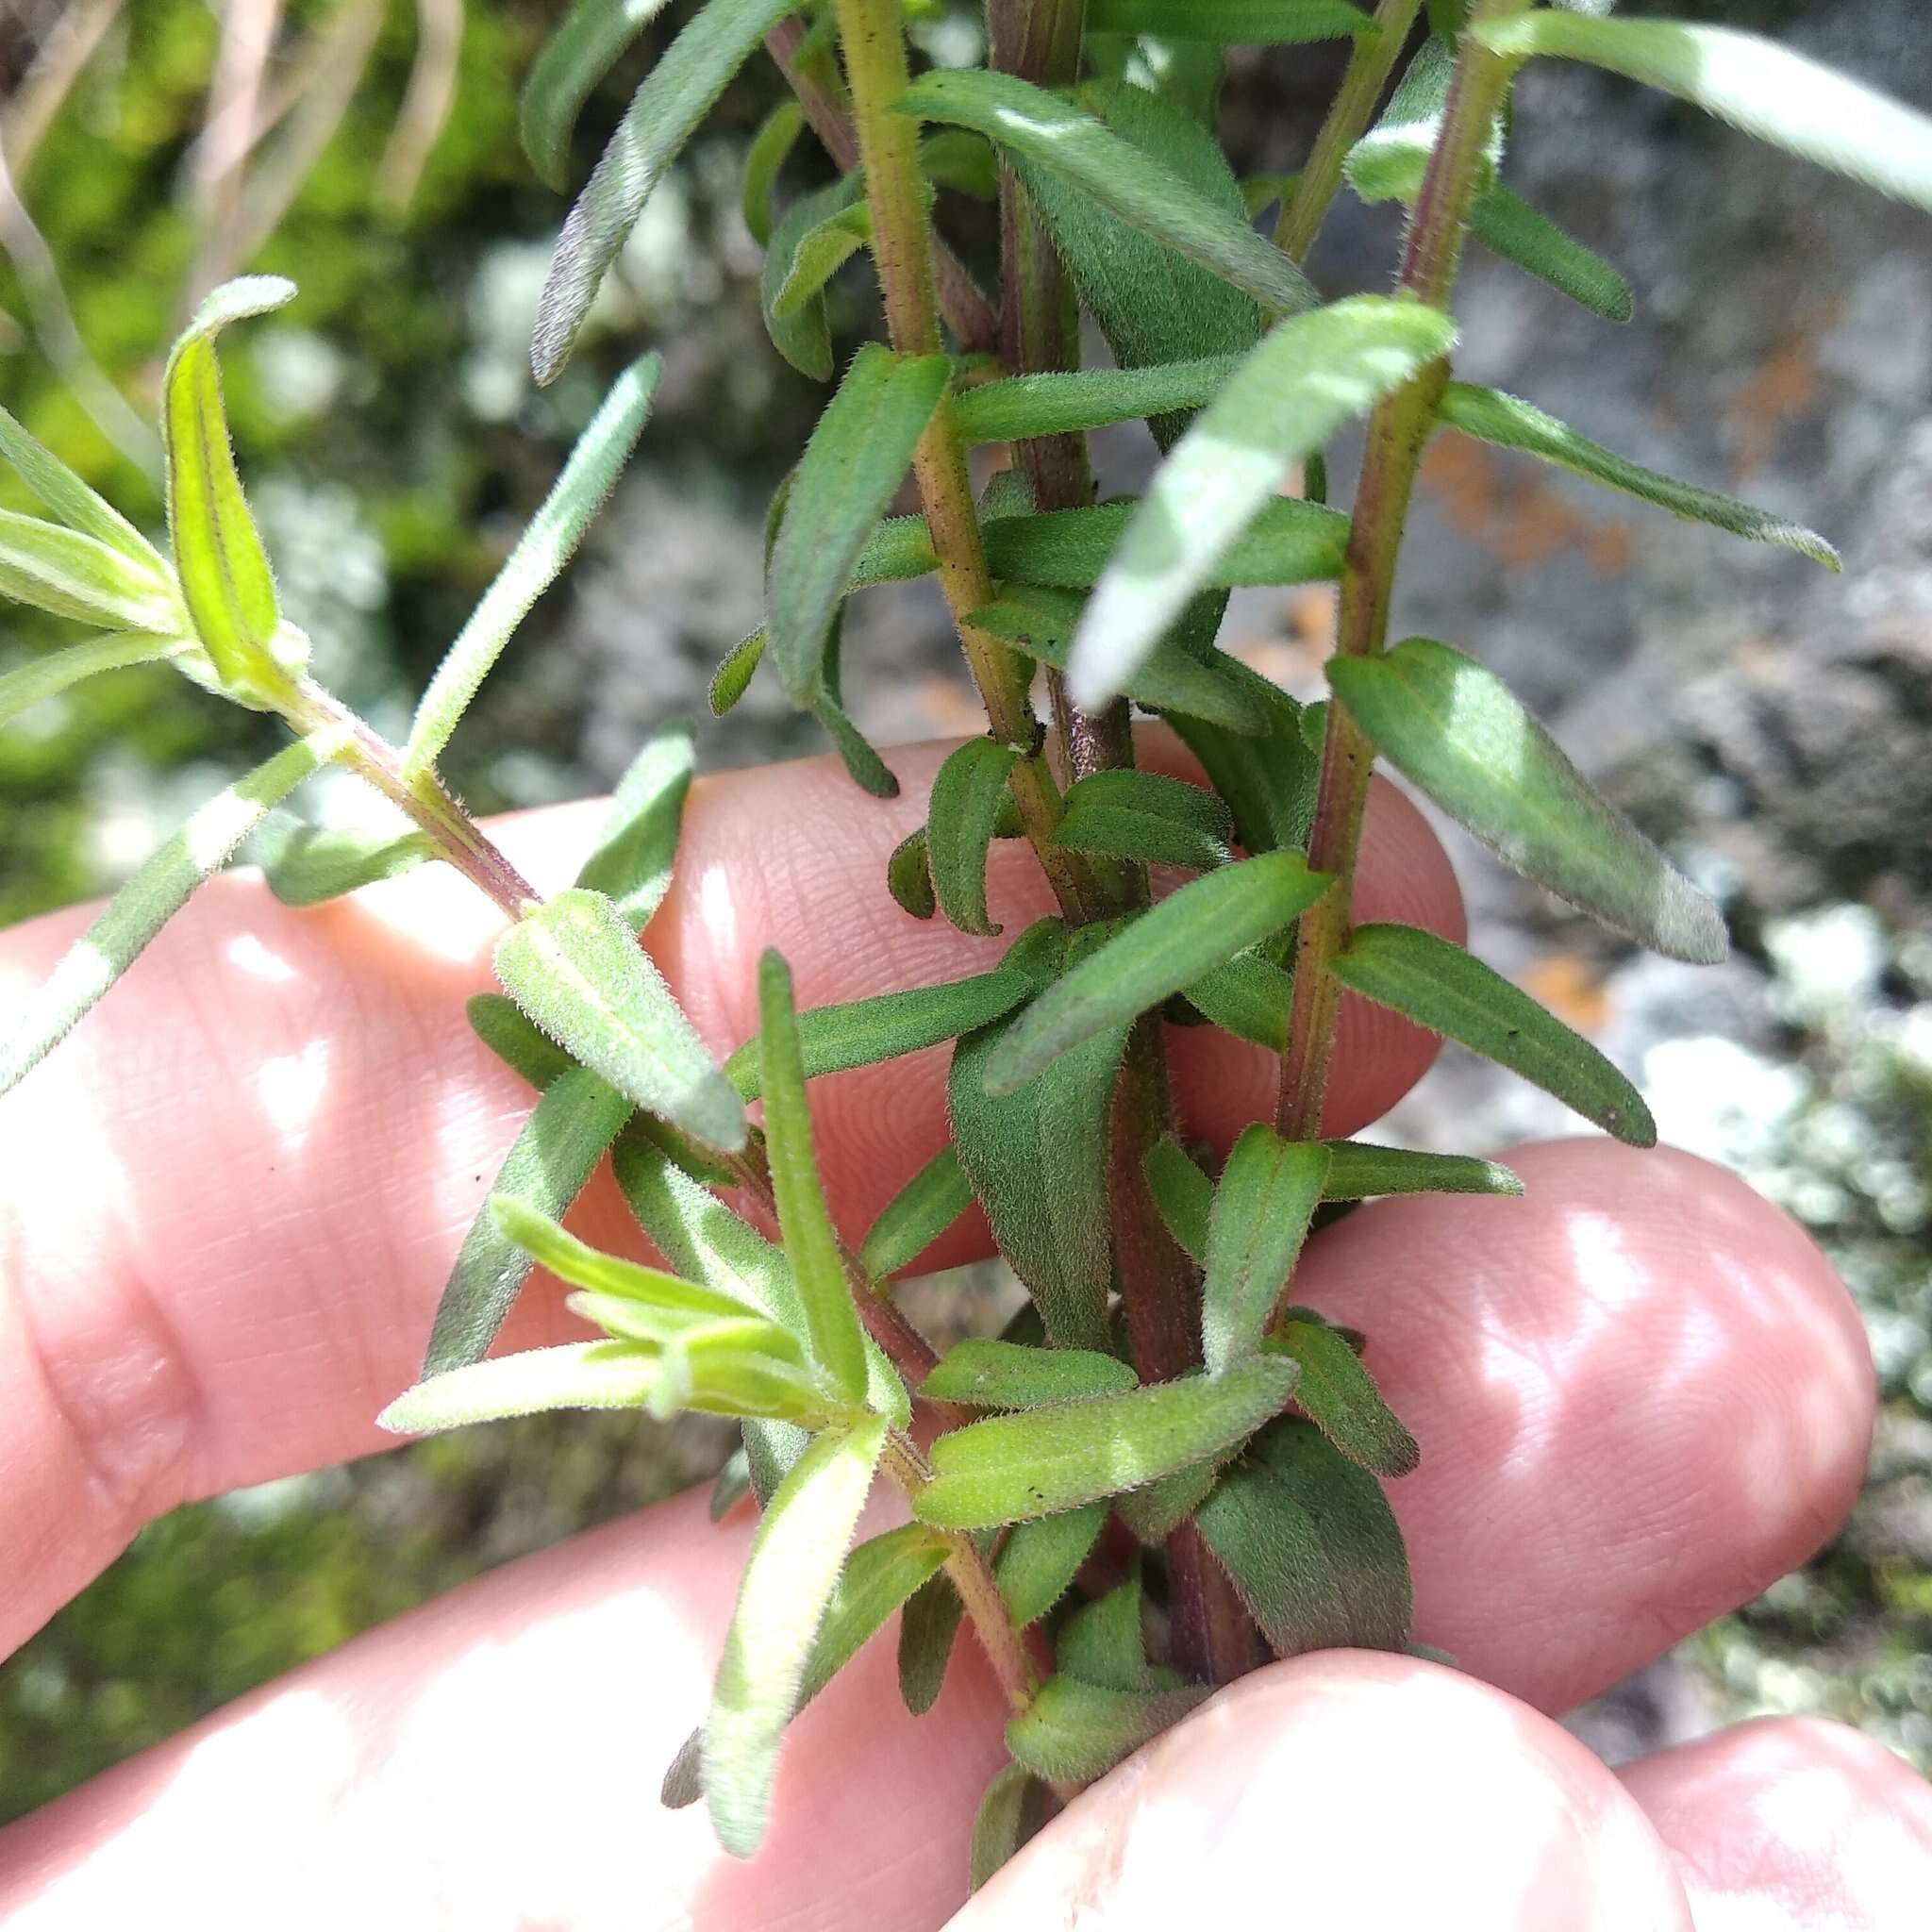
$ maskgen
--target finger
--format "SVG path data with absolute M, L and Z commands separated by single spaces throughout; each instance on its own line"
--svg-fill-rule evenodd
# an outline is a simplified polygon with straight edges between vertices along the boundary
M 1841 1725 L 1818 1720 L 1778 1719 L 1757 1722 L 1624 1766 L 1620 1774 L 1676 1860 L 1699 1932 L 1903 1932 L 1923 1924 L 1932 1890 L 1932 1788 L 1877 1742 Z
M 461 999 L 483 985 L 500 920 L 463 882 L 437 868 L 311 913 L 281 908 L 251 879 L 218 879 L 203 891 L 58 1056 L 0 1104 L 0 1451 L 12 1477 L 0 1500 L 0 1655 L 113 1556 L 142 1521 L 183 1499 L 338 1460 L 382 1445 L 372 1419 L 412 1378 L 448 1267 L 530 1099 L 469 1035 Z M 996 958 L 1000 945 L 905 918 L 885 895 L 885 854 L 912 824 L 942 747 L 900 756 L 908 795 L 891 808 L 860 797 L 826 759 L 722 778 L 694 788 L 677 886 L 651 930 L 654 949 L 714 1047 L 727 1049 L 752 1030 L 757 954 L 774 941 L 792 958 L 802 999 L 812 1004 L 954 976 Z M 816 1088 L 815 1121 L 838 1212 L 852 1232 L 944 1141 L 943 1052 L 936 1051 Z M 1413 809 L 1386 790 L 1372 813 L 1362 893 L 1371 910 L 1460 931 L 1460 910 L 1443 856 Z M 1357 1019 L 1337 1083 L 1338 1124 L 1353 1124 L 1395 1098 L 1431 1051 L 1422 1035 Z M 596 831 L 598 808 L 577 808 L 510 823 L 504 842 L 541 886 L 563 885 Z M 28 926 L 0 946 L 0 1012 L 12 1010 L 85 920 L 74 913 Z M 1005 849 L 993 898 L 1013 930 L 1035 910 L 1030 859 Z M 575 1331 L 554 1289 L 531 1292 L 507 1339 L 525 1343 Z M 1221 1129 L 1264 1105 L 1262 1056 L 1247 1056 L 1245 1083 L 1224 1082 Z M 608 1185 L 588 1199 L 580 1224 L 590 1238 L 621 1244 L 628 1224 Z
M 1367 1365 L 1422 1445 L 1421 1468 L 1390 1490 L 1410 1548 L 1419 1634 L 1474 1673 L 1549 1712 L 1570 1708 L 1793 1568 L 1827 1539 L 1856 1499 L 1869 1443 L 1874 1388 L 1863 1326 L 1840 1282 L 1800 1228 L 1737 1178 L 1690 1156 L 1589 1140 L 1546 1143 L 1506 1155 L 1529 1190 L 1524 1201 L 1411 1197 L 1370 1206 L 1315 1239 L 1296 1277 L 1296 1298 L 1368 1332 Z
M 1123 1767 L 1045 1828 L 951 1924 L 954 1932 L 1075 1925 L 1104 1932 L 1165 1932 L 1175 1925 L 1341 1926 L 1386 1932 L 1449 1924 L 1509 1932 L 1690 1932 L 1683 1894 L 1657 1837 L 1606 1767 L 1547 1718 L 1470 1678 L 1407 1658 L 1338 1651 L 1274 1666 L 1240 1683 Z

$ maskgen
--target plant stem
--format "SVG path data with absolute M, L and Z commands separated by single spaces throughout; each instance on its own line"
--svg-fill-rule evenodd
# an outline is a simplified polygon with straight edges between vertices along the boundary
M 1341 182 L 1347 153 L 1366 130 L 1385 85 L 1420 9 L 1422 0 L 1381 0 L 1374 19 L 1374 32 L 1355 38 L 1347 68 L 1304 168 L 1298 187 L 1281 211 L 1274 233 L 1274 243 L 1298 263 L 1305 261 Z
M 1312 869 L 1332 874 L 1337 883 L 1297 924 L 1294 991 L 1277 1108 L 1277 1128 L 1291 1140 L 1318 1139 L 1335 1038 L 1338 989 L 1328 966 L 1348 937 L 1356 863 L 1374 750 L 1338 697 L 1330 700 L 1308 861 Z M 1396 564 L 1420 460 L 1450 368 L 1444 358 L 1431 364 L 1378 405 L 1370 421 L 1341 585 L 1336 650 L 1341 655 L 1369 656 L 1384 649 Z M 1508 89 L 1512 67 L 1465 35 L 1438 137 L 1407 234 L 1401 289 L 1432 306 L 1445 307 L 1454 289 L 1484 143 Z M 1523 11 L 1529 0 L 1476 0 L 1474 18 L 1497 18 Z

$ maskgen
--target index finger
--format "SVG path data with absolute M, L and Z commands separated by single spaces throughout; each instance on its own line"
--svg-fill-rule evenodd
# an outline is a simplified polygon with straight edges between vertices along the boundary
M 280 908 L 252 877 L 222 877 L 204 890 L 61 1051 L 0 1105 L 0 1453 L 12 1477 L 0 1498 L 0 1655 L 116 1553 L 140 1523 L 185 1499 L 353 1457 L 385 1444 L 372 1419 L 414 1375 L 437 1294 L 531 1097 L 469 1034 L 462 998 L 485 985 L 500 916 L 460 880 L 438 867 L 309 913 Z M 887 807 L 858 796 L 829 759 L 723 776 L 693 788 L 676 886 L 648 935 L 652 949 L 711 1047 L 724 1053 L 752 1030 L 754 964 L 768 942 L 788 953 L 805 1005 L 944 979 L 987 965 L 1003 945 L 904 917 L 883 889 L 885 855 L 916 822 L 943 746 L 898 756 L 906 794 Z M 944 1141 L 943 1049 L 815 1084 L 815 1122 L 836 1214 L 850 1234 Z M 1365 916 L 1407 918 L 1457 934 L 1461 911 L 1444 857 L 1414 809 L 1387 791 L 1372 813 L 1361 895 Z M 1331 1124 L 1344 1130 L 1390 1106 L 1427 1062 L 1431 1042 L 1386 1016 L 1363 1010 L 1348 1021 Z M 1208 1086 L 1198 1129 L 1224 1131 L 1267 1109 L 1268 1057 L 1203 1040 L 1180 1033 L 1183 1093 L 1197 1072 Z M 564 885 L 595 835 L 599 808 L 575 806 L 505 824 L 501 841 L 540 890 Z M 0 1011 L 40 978 L 85 921 L 75 912 L 25 926 L 0 945 Z M 1008 848 L 998 858 L 992 904 L 1011 930 L 1047 908 L 1028 855 Z M 505 1340 L 515 1346 L 580 1331 L 541 1284 L 526 1293 Z M 591 1240 L 636 1246 L 613 1189 L 593 1187 L 576 1220 Z

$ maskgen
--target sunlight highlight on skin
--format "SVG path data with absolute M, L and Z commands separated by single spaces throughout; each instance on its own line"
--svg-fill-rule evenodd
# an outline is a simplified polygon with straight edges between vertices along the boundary
M 327 1039 L 312 1039 L 295 1053 L 262 1060 L 256 1074 L 257 1094 L 270 1122 L 291 1153 L 301 1151 L 327 1087 L 332 1045 Z M 264 952 L 263 956 L 276 965 L 282 964 Z
M 253 977 L 269 984 L 284 984 L 293 981 L 298 975 L 292 965 L 268 948 L 258 935 L 242 932 L 230 941 L 225 955 L 228 963 Z

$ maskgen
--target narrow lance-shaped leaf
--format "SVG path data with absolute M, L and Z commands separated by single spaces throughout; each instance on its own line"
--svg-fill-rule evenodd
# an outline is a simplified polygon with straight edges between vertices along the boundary
M 984 936 L 997 934 L 1003 927 L 988 917 L 986 867 L 1010 774 L 1022 756 L 1015 747 L 981 738 L 967 741 L 947 756 L 933 782 L 928 811 L 927 833 L 928 866 L 939 905 L 950 922 L 962 932 Z
M 771 193 L 779 173 L 807 125 L 803 109 L 796 100 L 788 98 L 774 107 L 759 127 L 747 150 L 740 208 L 748 232 L 760 249 L 768 246 L 772 238 Z
M 1344 0 L 1091 0 L 1085 28 L 1090 33 L 1149 34 L 1167 39 L 1200 40 L 1228 44 L 1294 44 L 1374 33 L 1374 22 Z
M 419 704 L 405 750 L 405 772 L 413 774 L 433 765 L 522 619 L 562 570 L 615 484 L 643 428 L 662 363 L 655 353 L 632 364 L 619 378 L 576 442 L 558 480 L 449 649 Z
M 8 411 L 0 407 L 0 452 L 37 498 L 67 527 L 102 542 L 149 573 L 162 586 L 172 581 L 163 558 L 135 527 L 77 475 L 28 432 Z
M 1493 390 L 1452 381 L 1438 407 L 1439 420 L 1462 433 L 1494 445 L 1524 452 L 1591 480 L 1651 503 L 1682 518 L 1706 523 L 1744 539 L 1782 545 L 1836 571 L 1841 567 L 1837 550 L 1824 538 L 1772 512 L 1645 468 L 1590 440 L 1525 401 Z
M 1292 1392 L 1299 1368 L 1282 1357 L 1262 1357 L 1242 1361 L 1215 1377 L 1192 1377 L 1042 1410 L 993 1417 L 938 1437 L 930 1452 L 935 1476 L 913 1499 L 917 1517 L 941 1528 L 977 1529 L 1050 1514 L 1141 1487 L 1174 1471 L 1207 1459 L 1240 1442 L 1280 1408 Z
M 745 1143 L 743 1104 L 709 1057 L 661 977 L 608 898 L 573 887 L 526 915 L 498 943 L 495 958 L 496 975 L 520 1007 L 552 1038 L 632 1101 L 716 1148 L 733 1152 Z
M 492 1054 L 541 1093 L 576 1063 L 534 1025 L 508 996 L 497 993 L 472 995 L 466 1002 L 466 1011 L 473 1032 Z
M 372 832 L 312 826 L 290 816 L 277 814 L 263 827 L 259 857 L 270 890 L 282 904 L 298 907 L 316 906 L 375 882 L 404 874 L 438 856 L 434 841 L 425 831 Z
M 492 1185 L 491 1196 L 516 1198 L 553 1219 L 566 1212 L 633 1110 L 631 1101 L 589 1069 L 574 1066 L 552 1076 L 513 1142 Z M 439 1303 L 425 1360 L 424 1375 L 430 1376 L 482 1359 L 533 1266 L 529 1254 L 508 1235 L 486 1201 L 467 1233 Z
M 923 1525 L 910 1523 L 859 1543 L 847 1557 L 808 1665 L 799 1701 L 800 1709 L 825 1687 L 895 1611 L 940 1572 L 951 1549 L 948 1538 Z
M 937 909 L 937 899 L 931 879 L 926 829 L 923 824 L 895 846 L 887 862 L 887 887 L 895 903 L 911 917 L 923 920 L 932 919 Z
M 257 275 L 225 283 L 208 297 L 175 347 L 163 376 L 161 416 L 166 470 L 168 523 L 181 588 L 198 637 L 224 681 L 247 689 L 278 675 L 272 646 L 281 621 L 273 575 L 237 475 L 223 402 L 214 337 L 225 324 L 279 308 L 294 296 L 295 285 L 280 277 Z
M 953 981 L 806 1010 L 797 1016 L 806 1079 L 870 1065 L 935 1045 L 1000 1018 L 1029 994 L 1032 982 L 1016 972 L 999 970 Z M 758 1098 L 762 1088 L 758 1041 L 755 1038 L 738 1049 L 725 1063 L 725 1074 L 747 1102 Z
M 689 728 L 678 724 L 657 733 L 640 751 L 620 780 L 597 847 L 578 871 L 575 884 L 607 895 L 634 932 L 641 932 L 669 891 L 685 804 L 694 771 L 694 743 Z
M 549 36 L 531 69 L 522 98 L 521 129 L 524 147 L 539 178 L 555 191 L 563 189 L 567 176 L 571 137 L 585 101 L 654 16 L 662 9 L 665 0 L 577 0 L 571 12 Z
M 644 1408 L 663 1372 L 658 1351 L 641 1345 L 607 1340 L 560 1345 L 518 1353 L 434 1374 L 388 1406 L 376 1419 L 378 1426 L 398 1434 L 424 1435 L 485 1422 L 559 1409 Z
M 1254 1353 L 1288 1282 L 1321 1195 L 1328 1162 L 1327 1151 L 1318 1142 L 1289 1142 L 1265 1124 L 1254 1124 L 1237 1139 L 1216 1190 L 1209 1223 L 1203 1290 L 1203 1356 L 1211 1373 Z
M 955 407 L 956 428 L 971 443 L 1005 441 L 1074 432 L 1202 406 L 1209 402 L 1241 363 L 1236 356 L 1210 356 L 1183 362 L 1139 368 L 1030 374 L 981 384 L 961 393 Z
M 770 298 L 771 313 L 781 320 L 800 314 L 808 304 L 818 301 L 831 278 L 855 253 L 872 242 L 870 208 L 862 198 L 852 198 L 842 207 L 827 214 L 798 235 L 785 255 L 774 248 L 771 256 L 781 267 Z
M 1203 1535 L 1278 1657 L 1335 1646 L 1402 1651 L 1407 1642 L 1411 1607 L 1410 1581 L 1402 1538 L 1380 1485 L 1372 1474 L 1342 1457 L 1309 1422 L 1283 1419 L 1262 1432 L 1241 1460 L 1228 1470 L 1196 1517 Z
M 1714 903 L 1681 875 L 1624 815 L 1591 787 L 1547 733 L 1493 673 L 1444 643 L 1415 637 L 1374 657 L 1336 657 L 1329 664 L 1330 682 L 1368 737 L 1421 790 L 1520 873 L 1621 933 L 1672 958 L 1701 963 L 1720 962 L 1728 951 L 1723 918 Z
M 175 589 L 155 572 L 94 538 L 34 517 L 0 509 L 0 595 L 75 621 L 108 629 L 181 633 L 188 616 Z
M 766 329 L 774 347 L 792 367 L 815 381 L 830 381 L 834 368 L 829 324 L 822 293 L 781 311 L 777 297 L 787 285 L 801 246 L 825 224 L 858 206 L 863 192 L 862 176 L 853 173 L 794 201 L 780 217 L 770 239 L 760 269 L 760 308 Z
M 1008 1723 L 1006 1741 L 1019 1762 L 1042 1778 L 1084 1781 L 1101 1777 L 1136 1750 L 1170 1728 L 1213 1693 L 1207 1685 L 1148 1691 L 1120 1690 L 1093 1685 L 1062 1674 L 1048 1680 L 1024 1713 Z
M 1028 1795 L 1037 1788 L 1033 1775 L 1023 1766 L 1010 1762 L 995 1774 L 975 1812 L 971 1840 L 969 1884 L 972 1890 L 979 1890 L 1020 1847 Z
M 763 657 L 767 640 L 763 625 L 752 632 L 727 654 L 714 673 L 708 689 L 708 704 L 714 717 L 724 717 L 743 696 Z
M 197 808 L 119 891 L 83 936 L 57 964 L 48 979 L 28 998 L 0 1053 L 0 1094 L 15 1086 L 106 993 L 199 885 L 226 863 L 250 831 L 306 777 L 341 752 L 346 735 L 331 729 L 291 745 Z
M 930 1579 L 908 1601 L 902 1616 L 897 1657 L 897 1674 L 902 1699 L 911 1715 L 924 1716 L 938 1700 L 963 1616 L 963 1603 L 949 1576 L 942 1574 Z
M 1079 1508 L 1017 1524 L 1008 1534 L 994 1561 L 995 1578 L 1012 1627 L 1023 1630 L 1046 1615 L 1066 1593 L 1099 1540 L 1108 1521 L 1108 1504 L 1102 1500 Z
M 1124 1690 L 1153 1689 L 1151 1674 L 1146 1659 L 1142 1623 L 1143 1592 L 1137 1565 L 1128 1580 L 1072 1612 L 1054 1633 L 1054 1658 L 1058 1669 L 1088 1683 Z
M 1208 870 L 1232 860 L 1233 816 L 1220 797 L 1203 788 L 1155 773 L 1123 770 L 1097 772 L 1076 781 L 1068 791 L 1065 814 L 1054 832 L 1054 844 L 1144 863 Z
M 1322 1191 L 1325 1200 L 1349 1200 L 1422 1191 L 1520 1196 L 1524 1191 L 1521 1179 L 1506 1166 L 1486 1159 L 1384 1147 L 1353 1141 L 1324 1141 L 1330 1158 Z
M 1076 1348 L 1038 1348 L 994 1339 L 968 1338 L 954 1344 L 925 1378 L 918 1392 L 926 1399 L 978 1407 L 1020 1410 L 1046 1407 L 1131 1390 L 1139 1385 L 1134 1369 L 1110 1355 Z
M 1057 94 L 1008 75 L 980 70 L 950 70 L 926 74 L 894 102 L 896 112 L 971 127 L 1032 167 L 1052 172 L 1127 223 L 1217 275 L 1262 304 L 1290 312 L 1315 306 L 1315 292 L 1295 265 L 1239 219 L 1201 196 L 1158 159 L 1135 149 L 1095 117 Z
M 1450 349 L 1456 339 L 1455 324 L 1441 311 L 1408 300 L 1362 295 L 1280 323 L 1242 363 L 1170 454 L 1131 519 L 1082 619 L 1070 659 L 1069 688 L 1078 704 L 1097 708 L 1124 691 L 1128 675 L 1211 575 L 1214 566 L 1273 495 L 1286 467 L 1322 447 L 1339 428 Z
M 774 1196 L 787 1257 L 803 1310 L 812 1360 L 835 1390 L 855 1403 L 864 1399 L 867 1378 L 863 1335 L 825 1202 L 816 1159 L 789 969 L 777 952 L 767 950 L 760 962 L 760 1053 L 769 1158 Z
M 93 639 L 37 657 L 0 675 L 0 728 L 37 705 L 81 681 L 106 672 L 173 658 L 196 647 L 190 639 L 125 631 Z
M 795 701 L 808 704 L 821 688 L 828 634 L 861 550 L 909 466 L 915 446 L 944 392 L 949 369 L 944 357 L 899 357 L 874 343 L 862 347 L 815 429 L 802 458 L 780 522 L 768 575 L 769 639 L 774 663 Z
M 539 385 L 552 382 L 563 368 L 602 279 L 670 163 L 768 29 L 791 9 L 796 0 L 710 0 L 683 28 L 642 84 L 564 224 L 541 299 L 531 348 L 532 368 Z
M 1629 321 L 1635 308 L 1629 287 L 1616 268 L 1499 182 L 1475 200 L 1471 216 L 1471 232 L 1488 249 L 1546 283 L 1597 315 L 1619 324 Z
M 1124 1025 L 1234 955 L 1290 924 L 1322 896 L 1331 883 L 1327 874 L 1309 872 L 1299 853 L 1276 852 L 1236 863 L 1191 881 L 1131 922 L 1066 974 L 1021 1013 L 984 1072 L 990 1091 L 1009 1094 L 1036 1076 L 1058 1057 L 1105 1029 Z
M 704 1784 L 714 1827 L 726 1849 L 738 1857 L 750 1857 L 763 1835 L 779 1740 L 796 1707 L 809 1657 L 886 1441 L 883 1419 L 869 1417 L 816 1439 L 781 1486 L 761 1518 L 745 1568 L 713 1691 L 704 1750 Z
M 1602 19 L 1541 10 L 1514 19 L 1486 21 L 1470 29 L 1491 50 L 1512 59 L 1539 55 L 1581 59 L 1677 95 L 1759 139 L 1903 200 L 1932 210 L 1932 120 L 1832 70 L 1758 37 L 1726 28 L 1654 20 Z
M 1421 42 L 1376 125 L 1351 148 L 1344 165 L 1349 185 L 1364 201 L 1416 198 L 1440 135 L 1456 65 L 1455 46 L 1439 36 L 1431 36 Z M 1479 158 L 1476 182 L 1478 194 L 1492 183 L 1501 150 L 1501 119 L 1499 115 Z
M 1267 1346 L 1300 1362 L 1302 1373 L 1296 1388 L 1296 1403 L 1341 1454 L 1376 1474 L 1396 1479 L 1412 1472 L 1421 1460 L 1414 1438 L 1391 1410 L 1342 1332 L 1324 1323 L 1289 1319 L 1271 1334 Z
M 1286 1051 L 1291 1015 L 1293 976 L 1255 948 L 1238 955 L 1187 985 L 1182 993 L 1188 1003 L 1211 1023 L 1240 1038 L 1277 1054 Z
M 1165 1135 L 1148 1151 L 1143 1167 L 1154 1202 L 1171 1236 L 1197 1265 L 1205 1263 L 1215 1195 L 1215 1185 L 1172 1134 Z
M 860 1261 L 874 1283 L 883 1283 L 917 1259 L 973 1206 L 973 1193 L 955 1149 L 949 1144 L 911 1178 L 881 1210 L 861 1244 Z
M 1636 1089 L 1601 1053 L 1526 994 L 1457 946 L 1415 927 L 1388 924 L 1358 926 L 1330 967 L 1342 985 L 1463 1045 L 1541 1087 L 1617 1139 L 1638 1146 L 1655 1145 L 1656 1125 Z
M 1124 1526 L 1147 1548 L 1159 1548 L 1182 1523 L 1191 1517 L 1215 1486 L 1219 1475 L 1219 1462 L 1208 1460 L 1175 1472 L 1143 1488 L 1116 1498 L 1114 1507 Z

